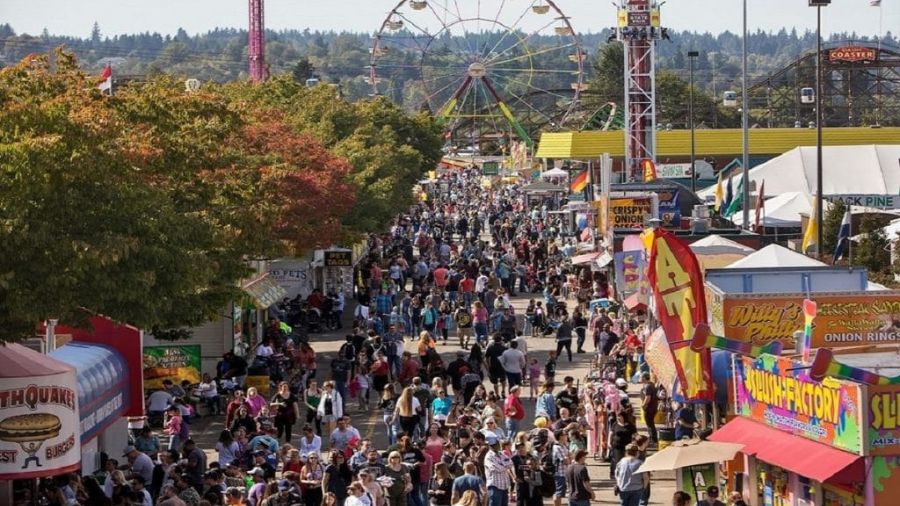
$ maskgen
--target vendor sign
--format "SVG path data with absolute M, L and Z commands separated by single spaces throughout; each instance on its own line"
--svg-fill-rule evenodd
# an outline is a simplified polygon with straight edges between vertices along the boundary
M 651 197 L 634 197 L 630 198 L 609 198 L 608 220 L 614 230 L 642 230 L 645 225 L 646 217 L 654 217 L 654 209 L 653 202 Z
M 817 305 L 817 315 L 812 329 L 811 348 L 854 346 L 900 342 L 900 292 L 879 291 L 833 294 L 813 294 L 812 299 Z M 803 294 L 772 295 L 725 295 L 722 302 L 721 323 L 723 334 L 730 339 L 750 341 L 756 344 L 764 344 L 773 340 L 783 340 L 788 347 L 794 346 L 793 332 L 804 329 Z M 718 324 L 715 320 L 719 313 L 714 310 L 712 328 L 716 329 Z
M 868 385 L 867 390 L 867 399 L 868 415 L 866 437 L 867 448 L 870 455 L 900 455 L 900 385 Z
M 616 280 L 617 287 L 624 297 L 637 292 L 641 290 L 641 285 L 644 279 L 645 265 L 644 254 L 643 250 L 632 250 L 630 251 L 623 251 L 615 254 Z
M 143 347 L 144 381 L 145 389 L 162 389 L 162 380 L 169 379 L 177 384 L 184 380 L 188 380 L 191 384 L 198 384 L 201 380 L 201 345 L 186 345 L 182 346 L 163 346 Z
M 863 450 L 861 428 L 861 392 L 858 384 L 827 378 L 821 382 L 809 378 L 808 370 L 802 363 L 769 355 L 763 355 L 756 359 L 746 357 L 736 358 L 734 363 L 735 405 L 736 414 L 747 417 L 781 431 L 800 436 L 853 453 L 861 454 Z
M 697 324 L 707 322 L 707 316 L 704 283 L 696 281 L 702 279 L 702 273 L 696 257 L 690 248 L 673 234 L 662 229 L 648 229 L 641 235 L 649 254 L 647 277 L 656 306 L 656 315 L 671 347 L 684 397 L 688 400 L 710 400 L 714 397 L 711 375 L 709 350 L 694 351 L 688 345 Z
M 11 366 L 0 373 L 0 451 L 0 480 L 23 479 L 57 475 L 77 470 L 80 466 L 81 458 L 78 394 L 76 390 L 76 372 L 73 367 L 18 345 L 11 344 L 4 347 L 0 362 L 4 364 L 14 362 L 18 369 Z M 22 368 L 37 371 L 32 375 L 22 376 Z

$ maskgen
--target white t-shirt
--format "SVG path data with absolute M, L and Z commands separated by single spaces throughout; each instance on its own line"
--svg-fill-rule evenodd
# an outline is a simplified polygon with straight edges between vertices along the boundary
M 168 406 L 172 404 L 173 398 L 169 393 L 164 390 L 157 390 L 150 394 L 148 401 L 148 411 L 153 412 L 160 412 L 165 411 Z
M 503 352 L 500 358 L 501 364 L 506 372 L 511 373 L 519 373 L 520 375 L 526 364 L 525 354 L 518 349 L 510 348 Z
M 256 354 L 257 357 L 266 357 L 274 355 L 274 350 L 266 344 L 263 344 L 258 347 Z

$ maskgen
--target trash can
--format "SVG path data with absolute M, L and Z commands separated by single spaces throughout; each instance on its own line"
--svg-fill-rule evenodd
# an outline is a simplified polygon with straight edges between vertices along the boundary
M 657 429 L 659 443 L 658 446 L 658 450 L 662 450 L 666 448 L 672 444 L 675 440 L 675 429 L 667 427 L 661 427 Z

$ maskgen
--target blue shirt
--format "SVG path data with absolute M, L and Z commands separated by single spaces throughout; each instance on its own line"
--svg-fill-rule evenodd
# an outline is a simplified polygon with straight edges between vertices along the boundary
M 480 500 L 481 497 L 481 490 L 484 485 L 482 480 L 480 477 L 466 474 L 458 477 L 453 481 L 452 492 L 461 497 L 465 491 L 471 490 L 475 491 Z
M 432 410 L 434 416 L 448 416 L 452 407 L 453 401 L 450 397 L 444 396 L 443 398 L 437 397 L 432 402 Z
M 642 490 L 644 487 L 642 474 L 634 474 L 643 462 L 639 458 L 627 457 L 619 461 L 616 467 L 615 472 L 616 484 L 621 491 L 629 491 Z
M 380 315 L 389 315 L 392 311 L 392 299 L 390 295 L 382 294 L 377 296 L 376 301 L 376 313 Z
M 544 393 L 537 398 L 535 412 L 535 417 L 542 416 L 547 418 L 550 420 L 556 420 L 556 410 L 555 397 L 550 393 Z

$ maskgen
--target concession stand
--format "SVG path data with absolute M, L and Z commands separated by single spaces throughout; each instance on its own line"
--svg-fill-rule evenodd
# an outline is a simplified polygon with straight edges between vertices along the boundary
M 709 440 L 743 444 L 743 471 L 733 480 L 752 506 L 895 506 L 900 495 L 900 425 L 900 385 L 875 385 L 832 376 L 832 370 L 824 377 L 812 373 L 814 367 L 789 358 L 763 354 L 758 358 L 736 355 L 733 364 L 735 417 L 710 436 Z
M 79 417 L 79 400 L 76 388 L 76 369 L 70 365 L 16 343 L 8 343 L 0 348 L 0 440 L 0 504 L 12 504 L 14 481 L 53 476 L 77 470 L 81 464 L 81 451 Z

